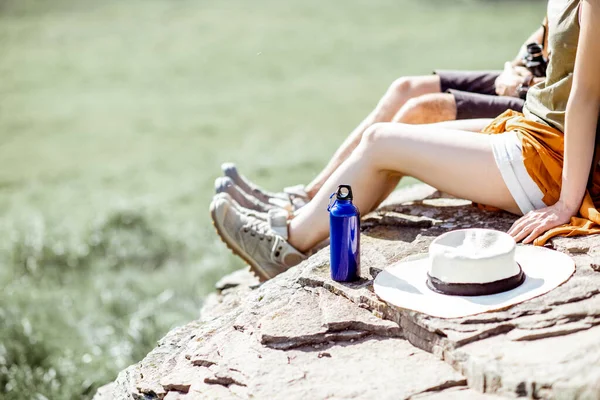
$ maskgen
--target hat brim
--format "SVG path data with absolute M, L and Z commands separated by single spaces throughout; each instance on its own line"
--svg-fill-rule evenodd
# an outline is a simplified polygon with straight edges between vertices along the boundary
M 440 318 L 457 318 L 492 311 L 504 309 L 546 293 L 557 287 L 569 279 L 575 270 L 575 263 L 570 257 L 563 253 L 537 246 L 517 246 L 515 254 L 515 258 L 526 275 L 525 281 L 519 286 L 511 290 L 491 295 L 475 296 L 454 296 L 441 294 L 433 291 L 426 285 L 429 259 L 426 254 L 400 261 L 378 274 L 373 284 L 375 292 L 382 300 L 398 307 L 416 311 Z

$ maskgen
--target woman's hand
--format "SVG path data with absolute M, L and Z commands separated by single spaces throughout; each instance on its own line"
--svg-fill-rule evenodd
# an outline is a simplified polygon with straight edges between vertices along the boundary
M 575 215 L 577 211 L 567 207 L 558 202 L 552 206 L 531 211 L 516 221 L 512 226 L 508 232 L 514 238 L 516 242 L 523 240 L 523 243 L 531 243 L 542 234 L 551 229 L 569 222 L 571 217 Z

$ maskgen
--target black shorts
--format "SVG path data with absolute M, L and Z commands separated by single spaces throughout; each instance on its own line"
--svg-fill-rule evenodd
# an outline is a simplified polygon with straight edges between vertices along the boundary
M 455 99 L 457 110 L 457 119 L 490 118 L 494 118 L 501 114 L 508 109 L 510 109 L 521 112 L 525 101 L 519 98 L 504 96 L 497 96 L 495 90 L 495 80 L 500 75 L 501 71 L 467 71 L 439 70 L 434 72 L 440 77 L 441 85 L 441 91 L 452 94 Z

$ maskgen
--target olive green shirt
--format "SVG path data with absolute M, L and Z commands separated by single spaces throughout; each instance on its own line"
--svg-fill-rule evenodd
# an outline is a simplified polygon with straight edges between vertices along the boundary
M 545 123 L 564 132 L 566 108 L 572 86 L 573 74 L 580 29 L 579 24 L 579 0 L 549 0 L 548 5 L 548 49 L 549 59 L 545 81 L 531 88 L 528 92 L 523 112 L 528 119 Z

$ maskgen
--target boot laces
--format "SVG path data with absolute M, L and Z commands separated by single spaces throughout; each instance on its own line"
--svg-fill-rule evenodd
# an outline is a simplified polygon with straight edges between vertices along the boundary
M 270 242 L 273 236 L 268 234 L 271 233 L 271 230 L 267 223 L 256 218 L 252 218 L 243 228 L 243 233 L 250 233 L 251 236 L 258 236 L 259 239 L 262 240 L 266 237 Z

